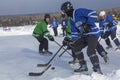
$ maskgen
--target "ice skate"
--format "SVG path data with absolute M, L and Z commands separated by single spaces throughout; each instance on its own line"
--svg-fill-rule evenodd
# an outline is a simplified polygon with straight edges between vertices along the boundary
M 112 47 L 112 45 L 109 45 L 105 48 L 107 49 L 111 49 Z
M 41 50 L 39 50 L 39 54 L 42 55 L 44 55 L 44 52 Z
M 119 51 L 120 51 L 120 46 L 119 46 L 114 50 Z
M 87 70 L 88 72 L 88 69 L 86 65 L 82 65 L 79 69 L 75 69 L 74 72 L 74 74 L 88 74 Z
M 103 59 L 105 63 L 109 63 L 109 57 L 107 56 L 107 52 L 103 51 L 101 54 L 103 55 Z
M 93 67 L 93 71 L 99 74 L 103 74 L 100 68 L 96 67 Z
M 43 55 L 48 56 L 52 55 L 53 53 L 47 50 L 45 50 L 43 54 Z
M 69 61 L 69 64 L 72 66 L 76 65 L 80 65 L 79 62 L 80 61 L 76 58 L 71 61 Z

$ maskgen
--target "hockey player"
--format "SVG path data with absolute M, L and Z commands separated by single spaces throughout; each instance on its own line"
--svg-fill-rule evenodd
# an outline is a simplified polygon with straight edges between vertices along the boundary
M 96 26 L 95 23 L 94 23 L 97 17 L 96 11 L 91 10 L 83 8 L 81 8 L 74 10 L 73 6 L 72 5 L 68 0 L 67 2 L 63 3 L 61 7 L 61 9 L 62 13 L 63 13 L 70 17 L 71 33 L 72 36 L 75 36 L 71 38 L 76 40 L 71 44 L 71 48 L 72 47 L 74 52 L 76 56 L 79 60 L 81 67 L 78 69 L 74 70 L 74 72 L 79 72 L 88 71 L 87 65 L 85 59 L 84 61 L 84 56 L 85 55 L 81 54 L 81 50 L 87 46 L 88 46 L 87 49 L 87 55 L 88 55 L 93 66 L 93 71 L 97 72 L 98 73 L 102 74 L 102 73 L 99 62 L 98 55 L 97 57 L 96 52 L 95 50 L 97 45 L 98 39 L 100 35 L 99 30 Z M 69 36 L 68 39 L 70 39 Z
M 101 31 L 101 35 L 102 33 L 101 38 L 102 36 L 103 40 L 104 38 L 107 45 L 106 49 L 107 47 L 107 49 L 112 48 L 111 42 L 110 41 L 109 37 L 110 35 L 112 40 L 113 40 L 117 47 L 116 50 L 119 49 L 120 51 L 120 43 L 117 37 L 116 36 L 117 24 L 119 23 L 115 20 L 114 20 L 112 16 L 108 15 L 107 15 L 105 11 L 101 11 L 99 14 L 100 17 L 99 24 Z
M 107 63 L 109 62 L 109 57 L 106 55 L 108 54 L 100 43 L 98 41 L 96 48 L 97 51 L 100 56 L 103 57 L 103 58 L 106 64 Z M 72 37 L 73 38 L 70 37 L 71 35 L 71 29 L 70 22 L 70 18 L 68 18 L 67 22 L 68 20 L 67 24 L 66 33 L 67 33 L 66 37 L 69 37 L 72 39 L 69 41 L 73 41 L 77 38 L 74 39 L 75 35 L 74 37 L 75 33 Z M 68 62 L 70 63 L 68 64 L 73 65 L 79 62 L 75 55 L 73 51 L 72 50 L 72 54 L 73 60 Z M 63 45 L 66 45 L 67 43 L 65 39 L 63 42 Z M 83 54 L 82 51 L 81 54 Z
M 66 32 L 66 36 L 63 41 L 64 42 L 62 42 L 64 46 L 66 46 L 71 49 L 73 60 L 71 61 L 69 61 L 70 66 L 71 65 L 74 65 L 79 63 L 79 60 L 77 59 L 75 54 L 72 48 L 70 48 L 70 47 L 68 43 L 73 42 L 75 40 L 72 35 L 72 38 L 71 35 L 71 29 L 70 20 L 70 16 L 68 19 L 68 16 L 64 14 L 61 15 L 67 16 L 68 20 L 67 18 L 67 25 Z M 82 51 L 81 54 L 83 54 Z
M 50 15 L 49 14 L 45 14 L 44 19 L 45 20 L 40 21 L 36 26 L 33 32 L 33 36 L 37 39 L 40 44 L 39 47 L 39 53 L 45 55 L 52 55 L 52 51 L 51 53 L 48 49 L 48 40 L 46 38 L 47 36 L 50 41 L 54 41 L 54 39 L 52 35 L 50 35 L 49 30 L 48 32 L 47 26 L 50 20 Z M 43 50 L 44 50 L 44 51 L 43 52 Z
M 58 25 L 58 21 L 54 15 L 52 22 L 52 29 L 53 27 L 54 36 L 58 36 L 58 30 L 57 32 Z
M 61 22 L 62 28 L 63 36 L 67 35 L 66 34 L 67 22 L 67 18 L 66 20 L 65 16 L 62 16 L 62 24 Z

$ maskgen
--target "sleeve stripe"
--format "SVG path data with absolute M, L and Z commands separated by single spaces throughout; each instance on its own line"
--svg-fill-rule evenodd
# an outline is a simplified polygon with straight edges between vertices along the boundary
M 93 11 L 89 13 L 88 16 L 90 16 L 95 13 L 97 12 L 95 11 Z
M 97 18 L 99 16 L 90 15 L 92 16 L 88 16 L 90 17 Z
M 115 25 L 119 24 L 118 23 L 118 22 L 114 20 L 113 23 Z

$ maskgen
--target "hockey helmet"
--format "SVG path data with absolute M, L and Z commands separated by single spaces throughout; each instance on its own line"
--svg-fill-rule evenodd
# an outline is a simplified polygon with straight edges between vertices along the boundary
M 106 14 L 106 12 L 105 11 L 101 11 L 99 14 L 99 16 L 105 16 Z
M 50 18 L 50 14 L 45 14 L 44 17 L 44 19 L 49 18 Z
M 73 9 L 73 4 L 72 6 L 71 2 L 67 1 L 68 2 L 63 3 L 61 7 L 61 11 L 64 13 L 66 13 L 70 10 Z

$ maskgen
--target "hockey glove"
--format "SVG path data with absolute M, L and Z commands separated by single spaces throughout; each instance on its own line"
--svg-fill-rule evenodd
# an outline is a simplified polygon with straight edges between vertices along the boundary
M 107 31 L 100 37 L 104 39 L 107 38 L 109 38 L 107 37 L 111 34 L 109 33 L 111 32 Z
M 48 36 L 48 37 L 50 41 L 54 41 L 54 37 L 51 35 Z
M 112 22 L 111 22 L 106 25 L 110 28 L 113 26 L 114 26 Z
M 73 43 L 73 41 L 65 37 L 63 41 L 63 46 L 67 46 L 68 51 L 70 48 L 71 50 L 71 46 Z
M 62 43 L 64 47 L 65 46 L 66 46 L 68 42 L 68 41 L 67 37 L 65 37 Z
M 62 46 L 67 46 L 70 41 L 70 38 L 66 37 L 65 37 L 62 43 L 64 45 Z
M 86 33 L 89 33 L 91 31 L 91 27 L 90 26 L 92 25 L 85 23 L 82 24 L 82 25 L 84 29 L 85 34 Z

